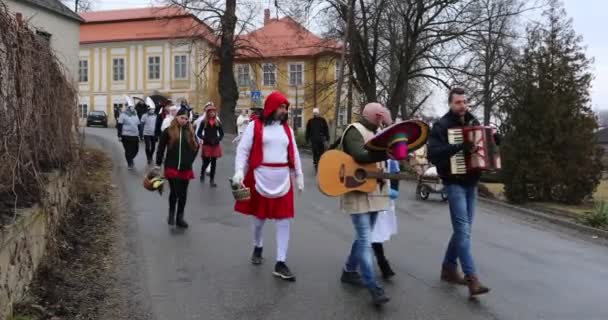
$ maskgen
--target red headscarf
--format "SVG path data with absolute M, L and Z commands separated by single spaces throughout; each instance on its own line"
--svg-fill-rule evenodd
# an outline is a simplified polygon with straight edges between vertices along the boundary
M 268 117 L 282 105 L 285 104 L 288 108 L 289 106 L 289 102 L 285 96 L 281 93 L 277 91 L 275 91 L 270 94 L 266 99 L 264 105 L 263 114 L 264 118 Z

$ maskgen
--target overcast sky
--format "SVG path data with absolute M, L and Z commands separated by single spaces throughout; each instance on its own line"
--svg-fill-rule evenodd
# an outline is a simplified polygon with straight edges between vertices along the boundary
M 587 49 L 587 55 L 595 59 L 593 67 L 593 71 L 595 75 L 592 92 L 593 109 L 604 109 L 608 110 L 608 41 L 607 30 L 603 30 L 608 24 L 608 0 L 563 0 L 569 17 L 573 19 L 574 27 L 577 33 L 582 35 Z M 156 3 L 162 3 L 162 0 L 93 0 L 95 4 L 93 9 L 98 10 L 117 9 L 135 7 L 144 7 Z M 275 1 L 263 0 L 247 0 L 253 2 L 259 2 L 261 7 L 271 4 Z

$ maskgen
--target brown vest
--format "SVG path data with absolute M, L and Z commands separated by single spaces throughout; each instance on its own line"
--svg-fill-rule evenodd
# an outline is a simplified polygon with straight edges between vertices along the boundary
M 350 192 L 340 197 L 340 208 L 342 213 L 353 214 L 357 214 L 387 210 L 389 206 L 388 190 L 390 186 L 389 180 L 385 180 L 381 190 L 380 183 L 374 192 L 368 193 L 360 192 L 356 191 Z M 358 122 L 348 126 L 344 132 L 340 141 L 339 148 L 342 149 L 342 145 L 345 134 L 350 127 L 353 127 L 358 130 L 364 139 L 364 141 L 367 141 L 374 137 L 374 133 Z M 386 166 L 384 162 L 376 163 L 380 169 L 384 170 Z

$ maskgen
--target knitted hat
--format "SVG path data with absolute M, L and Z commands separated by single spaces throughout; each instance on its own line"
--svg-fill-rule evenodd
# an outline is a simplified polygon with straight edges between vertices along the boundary
M 183 107 L 181 107 L 178 111 L 176 115 L 177 116 L 184 115 L 188 115 L 188 111 L 187 108 Z

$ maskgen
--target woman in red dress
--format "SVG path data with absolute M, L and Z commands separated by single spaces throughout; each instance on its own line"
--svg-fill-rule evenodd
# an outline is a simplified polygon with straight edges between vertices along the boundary
M 222 157 L 222 151 L 220 143 L 224 136 L 222 125 L 217 116 L 215 106 L 211 105 L 206 108 L 206 116 L 198 128 L 196 135 L 200 142 L 202 140 L 202 149 L 201 154 L 203 162 L 201 172 L 200 181 L 204 183 L 205 176 L 205 172 L 208 166 L 211 165 L 210 174 L 210 186 L 213 188 L 217 187 L 214 181 L 217 157 L 218 158 Z
M 163 157 L 165 166 L 164 175 L 169 183 L 170 188 L 168 225 L 176 225 L 180 228 L 188 228 L 188 224 L 184 219 L 184 212 L 186 203 L 189 181 L 195 177 L 191 166 L 194 161 L 198 150 L 198 144 L 195 140 L 192 126 L 189 121 L 187 110 L 182 108 L 177 114 L 169 127 L 161 134 L 158 147 L 156 165 L 160 167 L 163 163 Z

